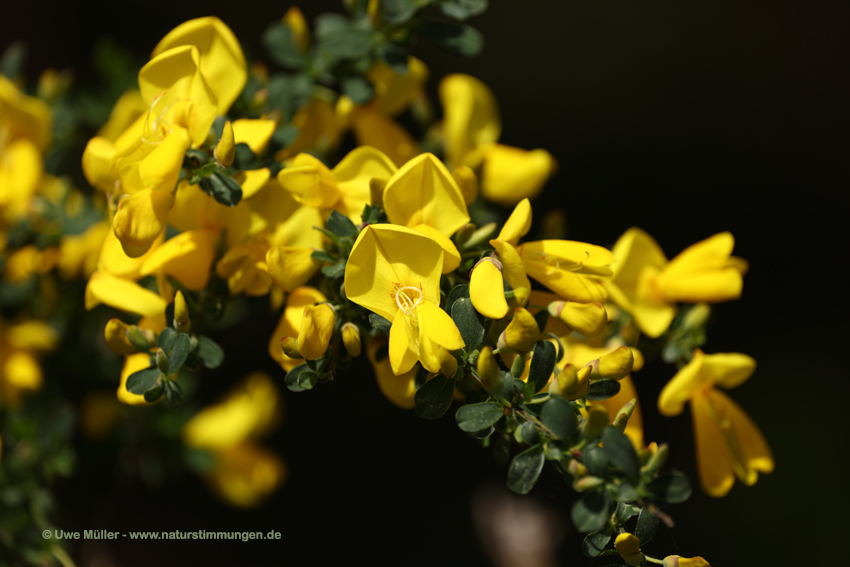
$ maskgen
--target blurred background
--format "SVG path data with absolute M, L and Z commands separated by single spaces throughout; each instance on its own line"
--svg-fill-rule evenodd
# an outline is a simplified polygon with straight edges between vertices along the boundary
M 744 352 L 759 361 L 755 376 L 731 394 L 762 429 L 775 454 L 776 471 L 748 489 L 738 482 L 727 497 L 714 500 L 696 491 L 688 502 L 667 509 L 677 526 L 661 530 L 645 551 L 654 557 L 702 555 L 714 565 L 818 564 L 832 557 L 818 526 L 846 524 L 839 499 L 847 434 L 842 421 L 848 372 L 841 364 L 846 308 L 840 302 L 839 274 L 846 252 L 848 145 L 847 2 L 753 2 L 741 4 L 528 0 L 522 3 L 492 2 L 489 11 L 468 21 L 485 35 L 484 54 L 468 61 L 445 53 L 423 40 L 413 52 L 431 68 L 429 91 L 435 104 L 438 79 L 452 72 L 472 73 L 492 89 L 500 103 L 504 143 L 523 148 L 545 148 L 558 159 L 560 170 L 534 205 L 536 211 L 564 209 L 570 238 L 609 246 L 630 226 L 640 226 L 656 238 L 670 258 L 691 244 L 726 229 L 736 236 L 735 254 L 750 261 L 742 300 L 717 306 L 705 352 Z M 514 501 L 504 487 L 507 466 L 494 464 L 491 452 L 457 429 L 451 412 L 433 423 L 396 408 L 380 394 L 368 365 L 355 366 L 332 383 L 298 395 L 283 389 L 283 373 L 265 352 L 275 322 L 269 317 L 217 336 L 228 355 L 224 367 L 201 375 L 197 402 L 212 402 L 249 368 L 264 369 L 281 382 L 287 410 L 282 428 L 266 442 L 287 459 L 290 479 L 262 508 L 236 511 L 215 499 L 193 473 L 152 475 L 155 481 L 124 475 L 109 450 L 75 435 L 78 453 L 75 476 L 57 483 L 56 526 L 63 529 L 281 531 L 280 541 L 77 542 L 71 549 L 81 565 L 211 564 L 277 562 L 295 565 L 368 559 L 372 564 L 436 565 L 606 565 L 581 555 L 581 536 L 572 531 L 568 514 L 575 493 L 547 468 L 530 496 Z M 267 60 L 259 39 L 266 26 L 284 14 L 289 4 L 210 1 L 155 5 L 140 0 L 76 3 L 18 2 L 4 8 L 0 24 L 0 51 L 17 38 L 29 42 L 28 77 L 33 82 L 44 67 L 73 68 L 78 85 L 97 81 L 94 47 L 105 38 L 132 54 L 127 73 L 135 74 L 163 34 L 187 19 L 216 14 L 235 31 L 249 60 Z M 683 471 L 697 484 L 690 417 L 660 418 L 653 404 L 674 369 L 658 362 L 634 375 L 644 408 L 646 440 L 671 443 L 669 466 Z M 523 563 L 510 562 L 500 516 L 522 519 L 508 529 L 522 545 L 552 547 L 555 554 Z M 86 394 L 72 370 L 48 369 L 47 380 L 62 380 L 72 400 Z M 311 0 L 299 6 L 309 21 L 321 12 L 342 10 L 338 0 Z

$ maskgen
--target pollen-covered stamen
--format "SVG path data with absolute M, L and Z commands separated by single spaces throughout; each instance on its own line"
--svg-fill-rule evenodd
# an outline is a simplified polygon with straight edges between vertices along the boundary
M 393 283 L 395 288 L 391 295 L 399 308 L 407 315 L 417 320 L 416 309 L 422 302 L 425 296 L 420 286 L 419 288 L 413 286 L 401 286 L 397 283 Z

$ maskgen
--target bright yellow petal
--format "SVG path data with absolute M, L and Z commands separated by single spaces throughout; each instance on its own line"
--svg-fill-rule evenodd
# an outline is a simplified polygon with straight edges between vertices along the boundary
M 481 194 L 483 198 L 504 206 L 514 205 L 524 198 L 534 199 L 541 192 L 546 182 L 556 169 L 556 163 L 552 155 L 542 149 L 528 151 L 499 144 L 495 144 L 486 149 L 481 178 Z
M 720 268 L 725 266 L 731 255 L 734 245 L 734 238 L 730 232 L 723 232 L 688 247 L 673 259 L 669 263 L 664 270 L 666 274 L 671 275 L 685 274 L 712 268 Z
M 25 139 L 32 141 L 40 151 L 46 149 L 51 140 L 52 124 L 52 114 L 49 105 L 43 101 L 34 97 L 27 96 L 18 89 L 15 84 L 4 76 L 0 76 L 0 114 L 5 117 L 4 127 L 9 129 L 5 132 L 8 140 Z
M 332 172 L 338 186 L 344 206 L 342 213 L 349 217 L 356 224 L 361 223 L 361 215 L 366 204 L 370 203 L 371 199 L 370 188 L 370 180 L 375 177 L 384 179 L 388 179 L 398 170 L 393 162 L 379 150 L 368 146 L 360 146 L 350 152 L 333 168 Z
M 417 333 L 417 329 L 411 325 L 407 315 L 406 316 L 400 308 L 393 319 L 390 332 L 388 348 L 388 356 L 393 374 L 399 377 L 411 371 L 417 360 L 419 339 Z M 410 348 L 412 344 L 416 351 Z
M 379 388 L 384 396 L 399 408 L 408 410 L 414 408 L 415 385 L 416 371 L 413 369 L 401 375 L 394 375 L 388 356 L 379 362 L 375 357 L 377 350 L 386 342 L 377 340 L 371 340 L 368 345 L 366 352 L 375 373 Z
M 114 144 L 106 138 L 94 137 L 87 144 L 82 157 L 82 168 L 87 181 L 94 187 L 105 192 L 114 191 L 118 176 L 117 170 L 113 168 L 112 159 L 116 152 Z
M 696 303 L 701 302 L 716 303 L 740 298 L 743 286 L 743 279 L 740 271 L 732 266 L 721 269 L 689 273 L 670 274 L 665 271 L 659 276 L 659 288 L 665 299 L 671 302 Z
M 734 484 L 735 475 L 732 460 L 726 440 L 714 416 L 714 411 L 707 396 L 700 394 L 693 398 L 691 405 L 693 424 L 695 435 L 697 464 L 701 485 L 704 492 L 713 497 L 721 497 L 726 495 Z
M 675 375 L 665 386 L 660 393 L 658 401 L 658 409 L 661 414 L 670 417 L 680 414 L 683 410 L 685 403 L 701 392 L 711 387 L 711 380 L 703 370 L 705 356 L 700 349 L 695 349 L 693 359 Z
M 463 339 L 452 318 L 442 309 L 436 304 L 430 301 L 424 301 L 418 306 L 419 324 L 422 330 L 432 341 L 448 350 L 458 350 L 465 347 Z
M 276 328 L 269 341 L 268 350 L 271 357 L 281 365 L 287 372 L 302 362 L 289 357 L 281 351 L 280 341 L 285 337 L 297 338 L 300 328 L 300 324 L 304 308 L 328 300 L 325 296 L 315 288 L 304 286 L 296 289 L 287 295 L 285 308 Z
M 277 179 L 281 186 L 287 191 L 298 201 L 309 206 L 319 208 L 331 208 L 335 206 L 340 197 L 339 189 L 332 173 L 320 160 L 307 154 L 299 154 L 293 162 L 292 166 L 282 169 L 278 174 Z
M 421 290 L 423 301 L 430 301 L 438 304 L 440 300 L 439 285 L 443 259 L 443 251 L 439 244 L 427 236 L 408 228 L 387 224 L 369 225 L 362 230 L 353 247 L 346 266 L 345 277 L 345 291 L 348 299 L 392 321 L 400 306 L 393 297 L 399 288 L 409 286 Z
M 180 46 L 196 46 L 200 54 L 200 70 L 218 95 L 217 113 L 225 114 L 242 90 L 247 80 L 247 67 L 244 55 L 237 39 L 231 30 L 218 17 L 204 17 L 187 21 L 173 29 L 158 43 L 153 52 L 152 58 L 172 48 Z
M 498 240 L 491 240 L 490 243 L 498 253 L 498 258 L 502 265 L 502 276 L 515 291 L 521 288 L 531 290 L 531 284 L 526 274 L 522 259 L 519 253 L 514 246 L 506 242 Z
M 233 122 L 232 126 L 236 144 L 243 143 L 247 144 L 254 154 L 261 155 L 268 144 L 277 126 L 276 121 L 265 119 L 240 119 Z
M 262 169 L 241 171 L 233 177 L 239 182 L 242 189 L 242 198 L 247 199 L 255 195 L 259 190 L 263 188 L 270 178 L 270 171 L 267 167 Z
M 571 301 L 569 302 L 558 302 L 564 305 L 557 305 L 558 318 L 573 330 L 587 337 L 593 337 L 599 335 L 605 328 L 608 322 L 607 313 L 604 307 L 601 303 L 579 303 Z
M 499 240 L 511 243 L 512 245 L 516 245 L 519 239 L 527 234 L 530 229 L 532 221 L 532 208 L 528 199 L 524 198 L 519 202 L 501 230 L 497 238 Z
M 182 233 L 168 240 L 158 247 L 145 261 L 142 267 L 141 275 L 147 275 L 159 273 L 174 277 L 190 290 L 199 291 L 205 288 L 209 280 L 210 272 L 215 256 L 215 245 L 217 238 L 217 234 L 211 231 L 203 230 L 196 230 Z
M 456 166 L 452 174 L 461 191 L 465 202 L 468 207 L 477 199 L 479 190 L 478 180 L 472 168 L 466 165 L 461 165 Z
M 91 309 L 100 303 L 152 319 L 165 325 L 165 311 L 167 304 L 159 295 L 142 287 L 135 283 L 98 271 L 91 275 L 86 290 L 86 309 Z
M 739 459 L 741 463 L 735 463 L 735 469 L 741 481 L 748 485 L 755 484 L 759 472 L 770 473 L 774 470 L 774 462 L 772 453 L 760 430 L 744 411 L 723 392 L 716 390 L 711 390 L 708 395 L 713 408 L 721 414 L 720 418 L 726 418 L 730 421 L 731 438 L 726 441 L 731 442 L 733 459 Z
M 154 242 L 164 230 L 167 214 L 173 203 L 174 199 L 172 194 L 146 189 L 122 199 L 119 204 L 118 209 L 113 220 L 113 229 L 125 252 L 130 258 L 136 258 L 146 253 Z
M 161 232 L 148 251 L 142 256 L 132 258 L 125 253 L 121 243 L 111 229 L 105 234 L 97 265 L 97 269 L 128 280 L 136 280 L 142 277 L 141 272 L 142 266 L 146 260 L 164 240 L 165 233 Z
M 598 302 L 603 303 L 607 300 L 607 293 L 604 287 L 599 281 L 568 271 L 556 268 L 548 262 L 544 262 L 533 259 L 528 259 L 523 255 L 523 266 L 527 274 L 553 291 L 566 299 L 582 303 Z
M 464 156 L 477 146 L 496 142 L 501 132 L 501 125 L 497 103 L 490 89 L 478 79 L 465 74 L 453 74 L 445 77 L 439 84 L 439 95 L 444 111 L 443 131 L 446 154 L 449 162 L 454 165 L 462 163 Z
M 313 250 L 308 248 L 279 246 L 269 249 L 266 255 L 266 263 L 268 267 L 268 272 L 275 284 L 284 291 L 291 291 L 305 284 L 312 276 L 321 263 L 311 257 Z
M 333 332 L 335 320 L 335 314 L 333 309 L 328 303 L 322 303 L 318 305 L 305 307 L 300 324 L 298 339 L 298 351 L 306 360 L 315 360 L 324 355 L 330 343 Z
M 445 235 L 450 236 L 470 221 L 463 197 L 458 186 L 444 165 L 433 154 L 425 153 L 411 160 L 395 173 L 388 182 L 384 191 L 383 202 L 388 218 L 392 223 L 410 227 L 425 224 L 432 226 Z
M 503 334 L 505 344 L 510 349 L 522 352 L 530 352 L 540 337 L 540 331 L 536 321 L 533 316 L 525 308 L 519 308 L 514 311 L 513 318 Z M 503 343 L 501 337 L 499 343 Z
M 184 158 L 185 151 L 189 148 L 191 143 L 187 130 L 176 126 L 171 132 L 139 165 L 139 176 L 145 187 L 153 190 L 170 192 L 175 189 Z
M 491 319 L 501 319 L 508 315 L 508 305 L 505 297 L 502 273 L 493 262 L 484 259 L 475 266 L 470 277 L 469 292 L 473 307 L 484 316 Z
M 411 228 L 430 237 L 440 245 L 444 253 L 444 258 L 442 270 L 443 275 L 453 272 L 460 265 L 461 257 L 459 252 L 453 241 L 435 228 L 424 224 L 420 224 Z
M 736 353 L 715 353 L 717 354 L 706 355 L 704 363 L 704 371 L 710 375 L 712 380 L 715 385 L 728 389 L 736 387 L 745 382 L 752 374 L 755 370 L 756 366 L 756 361 L 751 357 L 744 354 Z
M 402 74 L 397 72 L 378 59 L 367 74 L 368 79 L 375 85 L 376 95 L 370 105 L 375 107 L 380 112 L 387 115 L 395 115 L 407 108 L 414 99 L 421 95 L 422 88 L 428 76 L 428 68 L 422 61 L 410 55 L 407 60 L 407 72 Z

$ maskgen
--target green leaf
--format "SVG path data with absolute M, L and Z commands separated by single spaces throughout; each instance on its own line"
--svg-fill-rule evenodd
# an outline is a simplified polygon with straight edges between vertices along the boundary
M 546 325 L 549 319 L 550 315 L 547 310 L 540 310 L 533 316 L 538 326 L 538 328 L 541 333 L 545 331 Z
M 361 76 L 351 76 L 341 79 L 341 87 L 342 93 L 348 96 L 355 104 L 365 104 L 371 101 L 375 94 L 375 87 L 367 80 Z
M 618 486 L 617 491 L 616 499 L 620 502 L 633 502 L 638 499 L 639 495 L 636 488 L 629 482 L 623 482 Z
M 605 427 L 602 439 L 602 447 L 614 467 L 625 473 L 627 479 L 634 485 L 638 483 L 640 475 L 640 462 L 632 444 L 628 437 L 618 429 L 612 426 Z
M 213 173 L 209 178 L 210 193 L 216 201 L 227 206 L 232 207 L 239 203 L 242 198 L 242 190 L 238 182 L 228 175 L 221 173 Z
M 646 488 L 651 493 L 657 498 L 665 502 L 674 504 L 683 502 L 689 498 L 692 492 L 692 488 L 688 479 L 684 474 L 675 471 L 674 473 L 656 478 L 649 483 Z
M 647 508 L 643 507 L 639 513 L 637 523 L 634 534 L 640 539 L 641 545 L 648 543 L 654 535 L 660 523 L 660 519 Z
M 414 16 L 419 8 L 419 3 L 415 0 L 382 0 L 381 3 L 384 9 L 384 16 L 387 22 L 394 25 L 406 22 Z
M 461 430 L 468 432 L 473 432 L 485 429 L 495 424 L 504 414 L 504 408 L 501 404 L 493 402 L 486 402 L 482 403 L 465 405 L 458 409 L 456 416 L 457 423 Z
M 178 334 L 174 329 L 170 327 L 166 327 L 159 335 L 157 343 L 157 346 L 165 352 L 169 352 L 172 346 L 174 340 Z
M 313 229 L 319 231 L 330 239 L 337 247 L 341 247 L 341 240 L 339 236 L 332 232 L 322 227 L 318 227 L 314 226 Z
M 349 28 L 350 24 L 349 19 L 343 15 L 336 13 L 322 13 L 315 18 L 314 25 L 314 30 L 317 38 L 322 40 L 344 31 Z
M 224 351 L 220 346 L 211 339 L 205 336 L 198 336 L 198 349 L 197 354 L 205 367 L 211 369 L 217 368 L 223 363 L 224 357 Z
M 485 330 L 477 312 L 475 310 L 470 299 L 466 298 L 460 298 L 453 302 L 451 310 L 451 316 L 463 339 L 467 352 L 477 349 L 484 337 Z
M 309 371 L 309 367 L 305 364 L 300 364 L 288 372 L 285 377 L 284 382 L 288 389 L 294 392 L 301 392 L 306 390 L 298 384 L 300 374 L 305 371 Z
M 491 426 L 480 431 L 465 432 L 470 436 L 477 439 L 486 439 L 496 430 Z
M 323 266 L 321 270 L 323 274 L 332 279 L 341 277 L 345 274 L 346 262 L 345 258 L 340 258 L 336 263 L 327 266 Z
M 540 391 L 546 384 L 549 380 L 555 367 L 556 357 L 556 349 L 548 340 L 541 340 L 536 343 L 534 347 L 529 373 L 528 383 L 533 383 L 535 393 Z
M 642 508 L 621 502 L 618 504 L 614 514 L 614 520 L 619 524 L 624 524 L 632 517 L 639 514 Z
M 620 386 L 619 382 L 612 380 L 604 379 L 591 382 L 586 399 L 596 401 L 608 399 L 616 395 L 620 390 Z
M 483 13 L 488 8 L 488 0 L 443 0 L 440 5 L 442 11 L 446 16 L 454 18 L 461 21 L 467 18 Z
M 453 305 L 456 300 L 463 298 L 469 298 L 469 284 L 460 284 L 451 289 L 448 295 L 446 300 L 446 304 L 445 308 L 448 313 L 452 312 Z
M 173 342 L 169 353 L 168 354 L 168 374 L 172 375 L 180 370 L 187 358 L 191 349 L 190 339 L 188 335 L 181 333 L 176 336 Z
M 358 229 L 349 218 L 334 210 L 331 213 L 327 221 L 326 226 L 328 230 L 341 237 L 354 236 L 358 234 Z
M 374 313 L 370 313 L 369 317 L 369 321 L 372 326 L 380 331 L 388 338 L 389 338 L 390 331 L 392 323 L 388 320 L 380 315 Z
M 585 555 L 591 558 L 599 556 L 604 551 L 606 546 L 611 539 L 613 532 L 612 528 L 609 527 L 602 530 L 591 533 L 584 538 L 582 548 Z
M 479 54 L 483 48 L 484 40 L 480 32 L 469 26 L 452 22 L 424 21 L 421 27 L 422 31 L 428 36 L 440 47 L 454 54 L 466 57 L 472 57 Z
M 601 447 L 595 446 L 585 451 L 583 458 L 583 462 L 591 475 L 604 477 L 609 463 L 608 457 Z
M 263 34 L 261 39 L 263 44 L 273 59 L 278 63 L 284 66 L 292 68 L 301 68 L 307 63 L 307 59 L 303 53 L 299 50 L 296 44 L 294 34 L 289 26 L 281 22 L 277 22 L 268 27 Z
M 359 59 L 367 55 L 372 46 L 372 31 L 364 29 L 342 28 L 330 35 L 326 35 L 320 38 L 320 48 L 326 51 L 331 55 L 340 59 Z
M 439 374 L 424 384 L 416 392 L 414 397 L 415 409 L 417 415 L 422 418 L 427 419 L 436 419 L 440 417 L 447 411 L 451 404 L 453 398 L 454 386 L 454 382 L 443 375 Z
M 309 369 L 299 372 L 297 379 L 297 385 L 304 390 L 310 390 L 316 385 L 318 378 L 317 372 Z
M 603 528 L 607 523 L 609 515 L 609 497 L 607 491 L 597 491 L 586 494 L 574 504 L 571 513 L 571 517 L 574 524 L 579 532 L 584 533 L 594 532 Z
M 152 388 L 144 392 L 144 398 L 146 402 L 151 403 L 155 402 L 161 398 L 163 394 L 164 390 L 163 385 L 157 385 Z
M 511 444 L 511 438 L 507 433 L 503 433 L 496 441 L 493 445 L 493 452 L 494 460 L 499 464 L 506 464 L 510 458 Z
M 524 423 L 520 426 L 520 437 L 523 442 L 529 445 L 534 445 L 538 443 L 540 439 L 537 429 L 533 423 L 529 421 Z
M 542 423 L 560 439 L 570 443 L 574 442 L 578 429 L 576 412 L 572 404 L 566 400 L 561 398 L 554 397 L 542 405 L 541 418 Z
M 524 495 L 530 492 L 537 480 L 541 471 L 545 461 L 545 457 L 541 446 L 537 445 L 529 448 L 517 455 L 513 460 L 508 471 L 508 487 L 516 493 Z
M 192 175 L 189 180 L 189 185 L 194 185 L 200 182 L 203 178 L 207 178 L 217 171 L 219 165 L 215 161 L 211 161 L 192 171 Z
M 279 108 L 285 116 L 293 116 L 296 110 L 308 101 L 312 95 L 313 87 L 313 80 L 308 76 L 303 74 L 289 75 L 278 73 L 270 77 L 268 87 L 268 103 L 273 108 Z
M 568 454 L 570 449 L 567 443 L 558 440 L 554 440 L 547 443 L 545 447 L 546 458 L 555 461 L 560 461 Z
M 321 250 L 320 251 L 316 251 L 311 254 L 311 258 L 321 261 L 331 263 L 336 263 L 339 259 L 332 256 L 325 251 Z
M 160 370 L 154 366 L 135 372 L 128 377 L 126 384 L 126 389 L 131 393 L 139 395 L 143 395 L 147 391 L 154 387 L 160 376 Z

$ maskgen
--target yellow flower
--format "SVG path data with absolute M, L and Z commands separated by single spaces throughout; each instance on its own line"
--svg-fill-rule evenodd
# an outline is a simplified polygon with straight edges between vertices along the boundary
M 50 108 L 42 101 L 24 94 L 10 81 L 4 76 L 0 76 L 0 216 L 10 219 L 28 214 L 31 207 L 31 201 L 41 181 L 43 171 L 42 154 L 50 143 L 52 120 Z
M 697 461 L 701 484 L 705 493 L 718 498 L 728 493 L 736 477 L 748 486 L 757 482 L 758 472 L 771 473 L 774 467 L 772 454 L 759 429 L 739 406 L 715 387 L 734 388 L 747 380 L 755 369 L 756 362 L 747 355 L 735 353 L 724 353 L 705 355 L 700 349 L 696 349 L 692 360 L 674 376 L 661 392 L 658 402 L 659 411 L 666 416 L 674 416 L 681 413 L 686 402 L 690 401 L 697 448 Z
M 209 280 L 211 267 L 215 257 L 215 244 L 217 236 L 214 232 L 206 230 L 198 230 L 184 232 L 162 243 L 147 256 L 141 270 L 141 276 L 152 275 L 172 276 L 179 281 L 189 290 L 200 291 L 205 288 Z
M 270 355 L 287 372 L 302 363 L 300 360 L 287 356 L 281 349 L 281 340 L 287 337 L 294 338 L 298 337 L 305 308 L 327 301 L 326 297 L 319 291 L 312 287 L 304 286 L 296 289 L 288 294 L 282 316 L 269 342 L 268 349 Z
M 423 234 L 401 226 L 380 224 L 368 226 L 362 230 L 351 252 L 345 271 L 345 289 L 348 299 L 382 316 L 392 322 L 389 344 L 389 357 L 393 372 L 398 376 L 412 369 L 417 360 L 431 373 L 442 372 L 451 377 L 454 358 L 448 351 L 462 349 L 464 345 L 461 335 L 450 316 L 439 307 L 440 301 L 439 284 L 443 261 L 443 251 L 438 243 Z
M 346 350 L 350 356 L 355 357 L 359 356 L 362 349 L 361 338 L 358 326 L 355 324 L 350 322 L 346 322 L 341 329 L 342 340 Z
M 528 151 L 496 143 L 501 132 L 498 106 L 492 92 L 479 80 L 467 75 L 454 74 L 446 77 L 440 82 L 439 93 L 444 110 L 443 133 L 447 162 L 454 167 L 464 164 L 474 167 L 481 167 L 481 194 L 484 198 L 504 206 L 514 205 L 524 198 L 535 198 L 556 168 L 555 159 L 543 149 Z
M 616 537 L 614 545 L 618 552 L 628 565 L 633 566 L 639 565 L 643 560 L 643 555 L 640 549 L 640 539 L 632 533 L 621 533 Z
M 695 303 L 699 302 L 716 303 L 739 298 L 742 290 L 743 276 L 747 268 L 746 261 L 731 256 L 735 238 L 728 232 L 720 233 L 689 247 L 669 262 L 656 241 L 641 229 L 632 227 L 619 238 L 613 250 L 617 262 L 612 266 L 614 274 L 607 287 L 613 301 L 624 310 L 632 315 L 641 331 L 654 339 L 666 331 L 676 314 L 676 302 Z
M 322 357 L 328 348 L 333 332 L 335 321 L 335 314 L 333 309 L 328 303 L 321 303 L 317 305 L 305 307 L 301 319 L 297 341 L 299 354 L 308 360 L 315 360 Z
M 384 188 L 382 199 L 387 218 L 391 223 L 411 228 L 433 238 L 443 248 L 444 258 L 442 273 L 452 272 L 459 266 L 461 258 L 459 252 L 450 238 L 454 233 L 470 221 L 464 198 L 455 180 L 442 163 L 433 154 L 425 153 L 410 160 L 391 177 Z
M 323 96 L 319 95 L 312 98 L 298 109 L 290 121 L 292 125 L 298 128 L 298 136 L 290 145 L 275 154 L 275 160 L 282 161 L 301 152 L 309 151 L 321 154 L 333 151 L 338 145 L 341 134 L 337 122 L 333 105 Z
M 249 375 L 227 393 L 222 400 L 201 410 L 183 427 L 182 436 L 185 444 L 191 447 L 212 451 L 216 465 L 206 474 L 206 479 L 215 493 L 233 505 L 247 507 L 258 505 L 287 479 L 286 465 L 278 455 L 254 442 L 257 438 L 267 435 L 277 427 L 282 416 L 282 400 L 273 380 L 266 373 L 256 372 Z
M 38 353 L 53 350 L 58 342 L 58 336 L 51 326 L 41 321 L 31 320 L 7 326 L 0 320 L 0 403 L 10 407 L 17 406 L 24 392 L 39 390 L 43 381 L 43 374 L 36 357 Z
M 254 240 L 238 244 L 230 248 L 216 264 L 216 274 L 228 280 L 228 285 L 231 295 L 237 295 L 243 292 L 247 295 L 254 296 L 268 295 L 272 282 L 265 263 L 266 254 L 269 249 L 269 244 L 263 240 Z
M 67 235 L 62 238 L 58 268 L 64 279 L 69 280 L 79 276 L 88 277 L 95 271 L 103 244 L 108 234 L 112 232 L 108 222 L 101 221 L 92 224 L 83 233 L 76 235 Z
M 195 46 L 200 54 L 200 69 L 214 90 L 217 96 L 217 114 L 225 114 L 241 92 L 247 80 L 247 66 L 244 55 L 237 39 L 229 27 L 216 17 L 202 17 L 185 22 L 168 33 L 157 45 L 152 54 L 152 59 L 172 48 L 183 46 Z
M 372 147 L 362 146 L 350 152 L 332 169 L 327 168 L 320 160 L 308 154 L 300 154 L 293 160 L 291 165 L 278 172 L 278 181 L 299 203 L 327 211 L 335 209 L 357 224 L 361 223 L 361 215 L 366 204 L 370 203 L 371 197 L 369 182 L 374 177 L 389 179 L 396 171 L 396 167 L 384 154 Z

